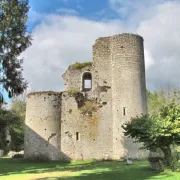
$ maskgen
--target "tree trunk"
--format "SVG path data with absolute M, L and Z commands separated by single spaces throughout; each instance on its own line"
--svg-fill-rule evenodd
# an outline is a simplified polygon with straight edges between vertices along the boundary
M 171 166 L 172 162 L 172 155 L 170 146 L 166 146 L 166 147 L 161 148 L 164 154 L 165 162 L 165 166 L 166 164 L 169 168 Z

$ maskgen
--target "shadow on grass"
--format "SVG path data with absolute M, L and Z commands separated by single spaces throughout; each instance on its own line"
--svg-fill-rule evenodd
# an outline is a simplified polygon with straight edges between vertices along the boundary
M 151 171 L 148 166 L 148 162 L 144 161 L 137 161 L 132 165 L 128 165 L 124 162 L 112 161 L 96 161 L 92 162 L 89 161 L 68 163 L 62 162 L 37 162 L 27 161 L 20 159 L 9 159 L 3 158 L 5 159 L 0 159 L 0 176 L 18 174 L 35 174 L 48 172 L 50 173 L 55 172 L 59 173 L 65 171 L 69 171 L 67 177 L 58 177 L 59 175 L 50 178 L 48 177 L 36 178 L 36 180 L 54 179 L 59 180 L 80 180 L 84 179 L 91 180 L 105 180 L 103 179 L 110 180 L 135 180 L 156 179 L 151 177 L 158 176 L 158 172 Z
M 14 174 L 19 174 L 34 173 L 38 173 L 47 171 L 53 169 L 55 170 L 56 168 L 57 167 L 62 165 L 62 169 L 68 166 L 69 162 L 61 162 L 39 161 L 30 161 L 22 159 L 18 159 L 4 158 L 0 158 L 0 176 Z
M 79 170 L 79 172 L 74 174 L 74 175 L 67 177 L 55 177 L 47 178 L 49 177 L 42 178 L 38 178 L 35 180 L 45 180 L 49 179 L 56 180 L 101 180 L 141 180 L 150 179 L 150 178 L 154 179 L 156 178 L 154 177 L 159 175 L 159 172 L 157 172 L 151 171 L 145 162 L 137 162 L 133 165 L 127 165 L 123 163 L 117 162 L 100 162 L 98 163 L 100 164 L 96 163 L 90 168 L 89 167 Z

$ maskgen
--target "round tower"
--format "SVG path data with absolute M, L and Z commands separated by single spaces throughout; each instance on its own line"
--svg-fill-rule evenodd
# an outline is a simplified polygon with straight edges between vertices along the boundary
M 124 122 L 129 121 L 132 117 L 136 117 L 137 115 L 146 114 L 147 110 L 146 88 L 145 73 L 144 52 L 143 39 L 141 36 L 132 34 L 122 34 L 116 35 L 111 37 L 111 52 L 112 74 L 112 94 L 113 128 L 113 155 L 115 159 L 126 156 L 130 156 L 134 158 L 138 156 L 138 146 L 134 144 L 132 139 L 125 138 L 123 134 L 123 130 L 121 126 Z
M 25 128 L 24 151 L 24 157 L 27 159 L 31 159 L 54 160 L 59 160 L 60 156 L 60 133 L 61 111 L 61 95 L 60 93 L 52 92 L 38 92 L 34 93 L 30 93 L 27 97 L 26 117 L 25 124 Z

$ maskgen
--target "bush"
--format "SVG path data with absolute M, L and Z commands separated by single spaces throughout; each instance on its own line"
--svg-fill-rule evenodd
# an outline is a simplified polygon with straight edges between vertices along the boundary
M 71 89 L 67 91 L 69 96 L 73 96 L 73 97 L 77 96 L 80 92 L 75 89 Z
M 24 123 L 18 122 L 15 123 L 17 124 L 11 124 L 9 127 L 11 138 L 11 150 L 18 152 L 19 151 L 23 150 L 24 140 Z
M 25 156 L 22 154 L 16 154 L 11 158 L 23 158 Z
M 3 150 L 4 150 L 6 146 L 5 145 L 5 126 L 0 126 L 0 149 Z
M 124 135 L 131 138 L 135 139 L 135 142 L 142 143 L 143 143 L 144 148 L 148 149 L 149 150 L 161 149 L 164 154 L 164 166 L 173 170 L 175 169 L 177 159 L 172 157 L 172 145 L 179 145 L 180 141 L 180 135 L 179 137 L 180 129 L 180 106 L 175 104 L 173 101 L 168 104 L 166 104 L 160 108 L 159 113 L 151 116 L 149 115 L 141 115 L 143 116 L 133 118 L 129 121 L 123 124 L 122 127 L 125 130 Z
M 10 150 L 9 148 L 14 151 L 19 151 L 23 149 L 24 139 L 24 128 L 25 110 L 25 103 L 16 102 L 18 103 L 16 103 L 14 102 L 11 109 L 10 110 L 0 109 L 0 144 L 1 148 L 5 150 L 5 154 L 6 153 Z M 10 146 L 7 144 L 6 139 L 6 132 L 5 134 L 6 129 L 7 127 L 11 136 L 11 141 Z
M 1 138 L 0 141 L 0 150 L 4 150 L 5 145 L 4 144 L 3 140 Z
M 92 64 L 92 62 L 83 62 L 85 63 L 75 62 L 77 63 L 73 64 L 73 68 L 77 69 L 81 69 L 87 66 L 91 66 Z
M 178 165 L 179 157 L 178 153 L 174 153 L 173 155 L 172 153 L 172 160 L 169 166 L 170 167 L 166 167 L 169 168 L 173 171 L 177 170 L 178 169 Z M 164 159 L 164 164 L 167 164 L 166 159 Z
M 157 156 L 159 157 L 148 157 L 148 161 L 151 162 L 158 162 L 163 160 L 164 158 Z

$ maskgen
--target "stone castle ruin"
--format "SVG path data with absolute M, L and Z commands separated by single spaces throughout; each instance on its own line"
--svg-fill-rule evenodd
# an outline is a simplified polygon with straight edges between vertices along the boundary
M 145 76 L 144 51 L 143 39 L 140 35 L 126 34 L 127 33 L 97 39 L 93 47 L 93 63 L 86 63 L 70 65 L 66 72 L 62 75 L 65 85 L 65 92 L 38 92 L 30 93 L 27 97 L 27 106 L 25 126 L 25 132 L 24 157 L 28 159 L 71 160 L 102 159 L 119 159 L 128 156 L 136 159 L 139 154 L 138 145 L 133 143 L 133 140 L 124 137 L 121 125 L 135 116 L 147 113 L 146 85 Z

